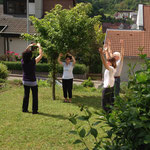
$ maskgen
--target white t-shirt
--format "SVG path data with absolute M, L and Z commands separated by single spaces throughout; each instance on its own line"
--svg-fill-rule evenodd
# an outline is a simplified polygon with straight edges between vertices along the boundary
M 105 70 L 104 75 L 104 86 L 102 87 L 106 88 L 110 88 L 114 86 L 115 78 L 114 77 L 116 70 L 117 69 L 115 69 L 111 66 L 109 66 L 109 70 L 107 69 Z
M 61 63 L 63 64 L 63 74 L 62 78 L 65 79 L 73 79 L 73 67 L 74 67 L 72 62 L 70 62 L 67 66 L 66 62 Z
M 117 61 L 116 64 L 117 66 L 115 76 L 117 76 L 117 77 L 121 75 L 123 65 L 123 61 L 121 61 L 121 59 Z

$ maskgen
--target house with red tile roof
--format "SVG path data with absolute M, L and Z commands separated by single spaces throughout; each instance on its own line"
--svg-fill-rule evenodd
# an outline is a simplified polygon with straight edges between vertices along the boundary
M 27 44 L 27 42 L 22 39 L 20 39 L 20 35 L 27 32 L 27 26 L 26 9 L 27 4 L 25 3 L 28 1 L 24 0 L 4 0 L 3 3 L 3 5 L 0 5 L 0 55 L 8 53 L 6 52 L 9 51 L 13 51 L 17 53 L 21 54 L 24 49 L 26 48 Z M 74 6 L 75 4 L 75 0 L 29 0 L 29 15 L 33 15 L 40 19 L 41 18 L 44 16 L 45 12 L 51 10 L 56 4 L 60 4 L 64 7 L 62 8 L 68 9 Z M 34 27 L 30 24 L 29 31 L 29 33 L 35 33 Z
M 111 29 L 107 29 L 106 37 L 105 42 L 106 43 L 107 43 L 109 38 L 111 42 L 111 48 L 113 52 L 118 51 L 119 53 L 121 49 L 120 42 L 119 44 L 120 39 L 123 39 L 125 43 L 125 56 L 123 69 L 122 74 L 122 78 L 123 80 L 127 80 L 128 78 L 128 65 L 129 63 L 133 64 L 137 63 L 135 70 L 139 69 L 140 65 L 140 64 L 142 61 L 138 56 L 139 52 L 139 50 L 138 52 L 139 47 L 143 47 L 143 53 L 147 54 L 148 57 L 150 57 L 150 6 L 148 5 L 139 4 L 138 9 L 137 24 L 137 28 L 133 30 L 127 30 Z

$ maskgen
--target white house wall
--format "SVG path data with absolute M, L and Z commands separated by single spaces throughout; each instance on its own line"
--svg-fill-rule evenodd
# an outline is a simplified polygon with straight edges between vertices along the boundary
M 4 38 L 2 37 L 0 37 L 0 56 L 2 54 L 3 56 L 4 52 Z
M 26 41 L 19 38 L 9 38 L 8 42 L 9 40 L 9 49 L 10 51 L 14 51 L 15 53 L 19 53 L 21 55 L 23 51 L 24 51 L 27 46 L 27 42 Z

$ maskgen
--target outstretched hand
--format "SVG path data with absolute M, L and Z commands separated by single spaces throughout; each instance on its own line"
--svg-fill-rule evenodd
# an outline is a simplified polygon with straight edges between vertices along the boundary
M 101 48 L 99 48 L 99 53 L 102 54 L 103 54 L 103 49 Z

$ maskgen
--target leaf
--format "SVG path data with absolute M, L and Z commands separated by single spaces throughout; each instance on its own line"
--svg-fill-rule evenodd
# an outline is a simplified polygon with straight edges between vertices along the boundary
M 78 139 L 72 144 L 78 144 L 83 142 L 79 139 Z
M 84 128 L 83 127 L 79 133 L 80 137 L 83 137 L 81 138 L 85 137 L 86 132 Z
M 72 124 L 76 125 L 77 123 L 76 119 L 74 118 L 69 118 L 69 120 Z
M 80 120 L 85 121 L 89 120 L 89 116 L 79 116 L 78 119 Z
M 77 133 L 77 131 L 71 131 L 68 133 L 76 135 Z
M 149 144 L 150 142 L 150 135 L 147 135 L 145 138 L 144 142 L 145 144 Z
M 92 136 L 93 135 L 96 139 L 98 134 L 98 133 L 96 129 L 95 128 L 91 128 L 91 132 L 90 130 Z
M 136 78 L 139 83 L 142 82 L 146 82 L 148 78 L 148 76 L 144 73 L 142 72 L 138 74 L 137 73 Z
M 91 125 L 95 126 L 101 123 L 101 121 L 98 121 L 94 123 Z
M 90 150 L 87 148 L 83 149 L 86 150 Z

